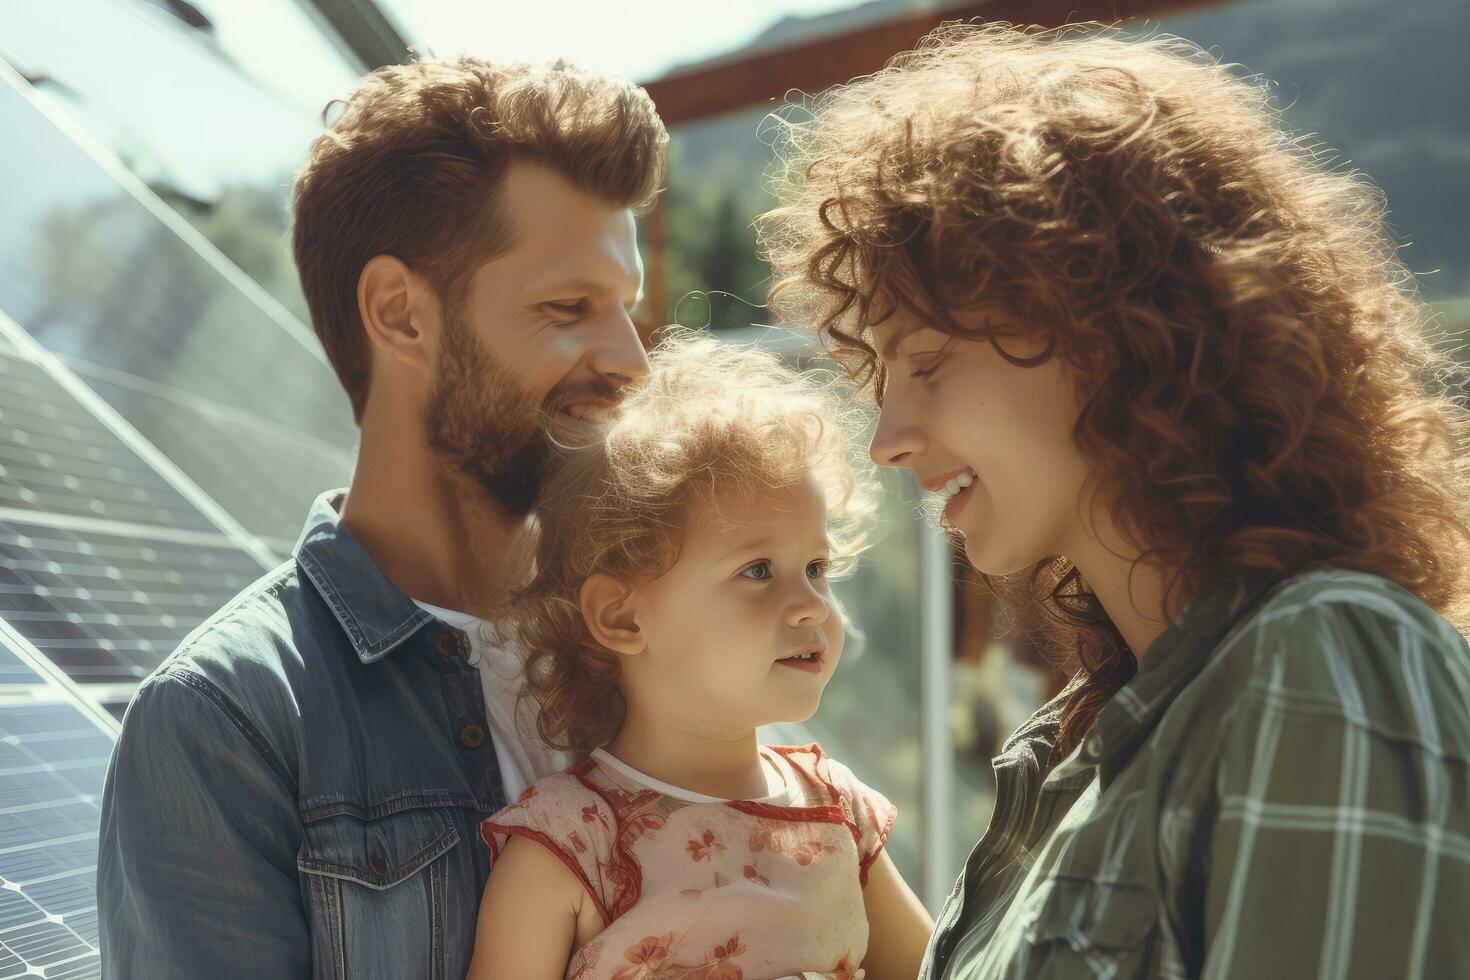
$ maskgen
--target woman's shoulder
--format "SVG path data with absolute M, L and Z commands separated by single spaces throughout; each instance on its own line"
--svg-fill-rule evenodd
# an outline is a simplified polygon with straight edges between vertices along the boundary
M 1309 716 L 1372 730 L 1385 737 L 1414 743 L 1470 762 L 1470 647 L 1452 624 L 1411 591 L 1380 575 L 1347 569 L 1321 568 L 1293 577 L 1278 588 L 1219 650 L 1197 686 L 1213 698 L 1227 698 L 1244 710 L 1260 707 L 1287 717 Z
M 1320 568 L 1289 578 L 1248 618 L 1229 647 L 1232 653 L 1248 650 L 1259 669 L 1278 662 L 1319 661 L 1329 652 L 1337 662 L 1396 658 L 1399 653 L 1427 652 L 1453 669 L 1470 665 L 1465 637 L 1444 617 L 1411 591 L 1384 576 L 1348 569 Z
M 1291 621 L 1293 617 L 1349 614 L 1400 621 L 1423 632 L 1457 634 L 1453 626 L 1416 594 L 1393 580 L 1371 572 L 1335 567 L 1318 567 L 1288 578 L 1264 604 L 1256 619 L 1262 621 Z

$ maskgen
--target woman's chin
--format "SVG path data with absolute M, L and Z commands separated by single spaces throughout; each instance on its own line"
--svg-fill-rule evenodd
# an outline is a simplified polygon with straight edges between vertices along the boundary
M 989 548 L 978 536 L 964 535 L 964 550 L 967 563 L 977 572 L 995 578 L 1006 576 L 1030 569 L 1039 559 L 1028 560 L 1013 553 L 1003 552 L 994 546 L 994 541 Z

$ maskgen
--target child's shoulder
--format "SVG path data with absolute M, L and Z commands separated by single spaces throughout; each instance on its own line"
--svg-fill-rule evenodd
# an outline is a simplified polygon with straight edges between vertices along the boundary
M 800 745 L 768 745 L 764 747 L 778 755 L 799 774 L 811 782 L 824 787 L 837 798 L 849 798 L 857 794 L 865 794 L 873 792 L 853 772 L 849 767 L 826 753 L 817 742 Z
M 576 800 L 591 801 L 601 799 L 592 778 L 597 770 L 592 759 L 586 759 L 563 770 L 543 776 L 525 788 L 513 803 L 504 808 L 502 812 L 519 809 L 524 810 L 554 809 Z
M 861 781 L 848 766 L 826 754 L 817 743 L 804 745 L 772 745 L 767 747 L 785 759 L 793 770 L 809 782 L 809 792 L 840 809 L 842 821 L 852 830 L 860 859 L 860 880 L 865 886 L 869 867 L 883 848 L 896 822 L 897 808 L 886 796 Z

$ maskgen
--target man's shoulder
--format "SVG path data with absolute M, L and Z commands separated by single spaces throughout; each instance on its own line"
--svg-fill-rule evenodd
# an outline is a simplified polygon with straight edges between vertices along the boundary
M 308 654 L 344 640 L 334 633 L 331 613 L 292 558 L 264 574 L 188 634 L 156 670 L 140 685 L 139 694 L 150 691 L 154 700 L 167 699 L 166 691 L 192 688 L 252 718 L 264 718 L 287 709 L 299 700 L 297 694 L 324 658 Z
M 1470 651 L 1463 636 L 1447 620 L 1412 592 L 1380 575 L 1344 569 L 1323 569 L 1300 575 L 1281 586 L 1223 647 L 1203 678 L 1214 694 L 1244 709 L 1264 711 L 1282 717 L 1309 718 L 1371 730 L 1385 737 L 1470 762 Z

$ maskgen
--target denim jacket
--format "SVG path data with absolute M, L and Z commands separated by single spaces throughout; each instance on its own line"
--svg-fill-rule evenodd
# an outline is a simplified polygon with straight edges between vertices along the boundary
M 478 676 L 467 660 L 469 638 L 430 616 L 394 587 L 355 538 L 336 521 L 341 490 L 316 501 L 291 561 L 265 576 L 191 634 L 137 692 L 125 716 L 104 791 L 98 875 L 101 950 L 104 977 L 197 980 L 319 978 L 460 980 L 469 965 L 479 900 L 489 869 L 489 854 L 477 835 L 480 822 L 505 804 Z

